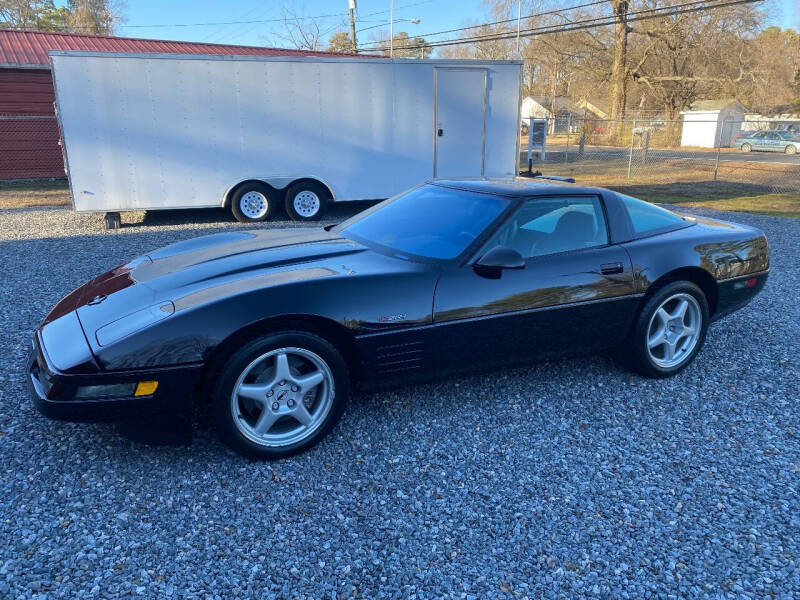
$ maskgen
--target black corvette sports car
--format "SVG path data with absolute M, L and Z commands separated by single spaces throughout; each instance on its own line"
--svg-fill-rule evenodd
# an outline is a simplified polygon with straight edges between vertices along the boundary
M 221 438 L 241 454 L 272 459 L 299 451 L 319 441 L 341 416 L 353 386 L 372 387 L 520 364 L 546 357 L 616 348 L 646 377 L 667 377 L 686 367 L 701 349 L 709 322 L 741 308 L 762 289 L 768 276 L 769 254 L 765 235 L 755 228 L 707 219 L 684 217 L 619 193 L 542 180 L 436 180 L 381 203 L 339 225 L 320 228 L 266 229 L 220 233 L 181 242 L 139 257 L 83 285 L 59 302 L 35 333 L 29 369 L 33 399 L 45 416 L 73 420 L 151 415 L 152 420 L 188 420 L 194 403 L 207 403 Z

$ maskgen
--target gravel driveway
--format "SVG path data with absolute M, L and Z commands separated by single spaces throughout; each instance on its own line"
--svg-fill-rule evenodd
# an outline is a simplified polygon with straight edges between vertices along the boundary
M 190 447 L 151 447 L 125 441 L 108 425 L 58 423 L 41 418 L 27 398 L 23 366 L 33 328 L 60 297 L 89 278 L 136 255 L 168 243 L 238 225 L 215 211 L 150 215 L 139 225 L 106 234 L 98 217 L 76 215 L 67 208 L 0 211 L 0 297 L 5 328 L 0 351 L 0 598 L 168 597 L 205 598 L 344 598 L 349 597 L 596 598 L 788 598 L 800 593 L 800 304 L 800 221 L 727 213 L 719 216 L 756 225 L 769 235 L 773 272 L 764 292 L 747 308 L 712 326 L 704 349 L 694 364 L 672 380 L 652 382 L 622 371 L 604 356 L 544 363 L 534 367 L 356 397 L 339 426 L 321 444 L 299 457 L 275 463 L 250 463 L 221 446 L 210 431 L 200 430 Z

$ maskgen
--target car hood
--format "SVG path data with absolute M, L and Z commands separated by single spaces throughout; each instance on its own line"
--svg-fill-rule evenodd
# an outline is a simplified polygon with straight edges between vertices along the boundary
M 364 246 L 321 228 L 292 228 L 230 232 L 199 237 L 174 244 L 149 253 L 97 277 L 69 294 L 50 312 L 43 325 L 75 309 L 90 341 L 96 329 L 149 306 L 172 312 L 251 290 L 339 274 L 342 268 L 341 257 L 368 252 Z

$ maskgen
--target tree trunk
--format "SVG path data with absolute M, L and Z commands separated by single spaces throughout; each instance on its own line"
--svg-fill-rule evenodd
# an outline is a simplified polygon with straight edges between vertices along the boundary
M 627 19 L 629 8 L 629 0 L 610 0 L 616 20 L 614 27 L 614 53 L 611 78 L 612 89 L 611 96 L 611 119 L 623 119 L 625 115 L 627 87 L 627 56 L 628 26 Z

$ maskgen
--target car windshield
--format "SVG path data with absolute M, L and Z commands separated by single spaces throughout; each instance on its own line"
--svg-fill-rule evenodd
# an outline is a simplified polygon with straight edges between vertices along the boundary
M 510 203 L 508 199 L 483 193 L 475 193 L 434 184 L 427 184 L 383 202 L 341 224 L 337 229 L 342 234 L 357 241 L 376 244 L 394 251 L 401 253 L 436 259 L 452 259 L 458 257 L 490 224 L 496 220 Z

